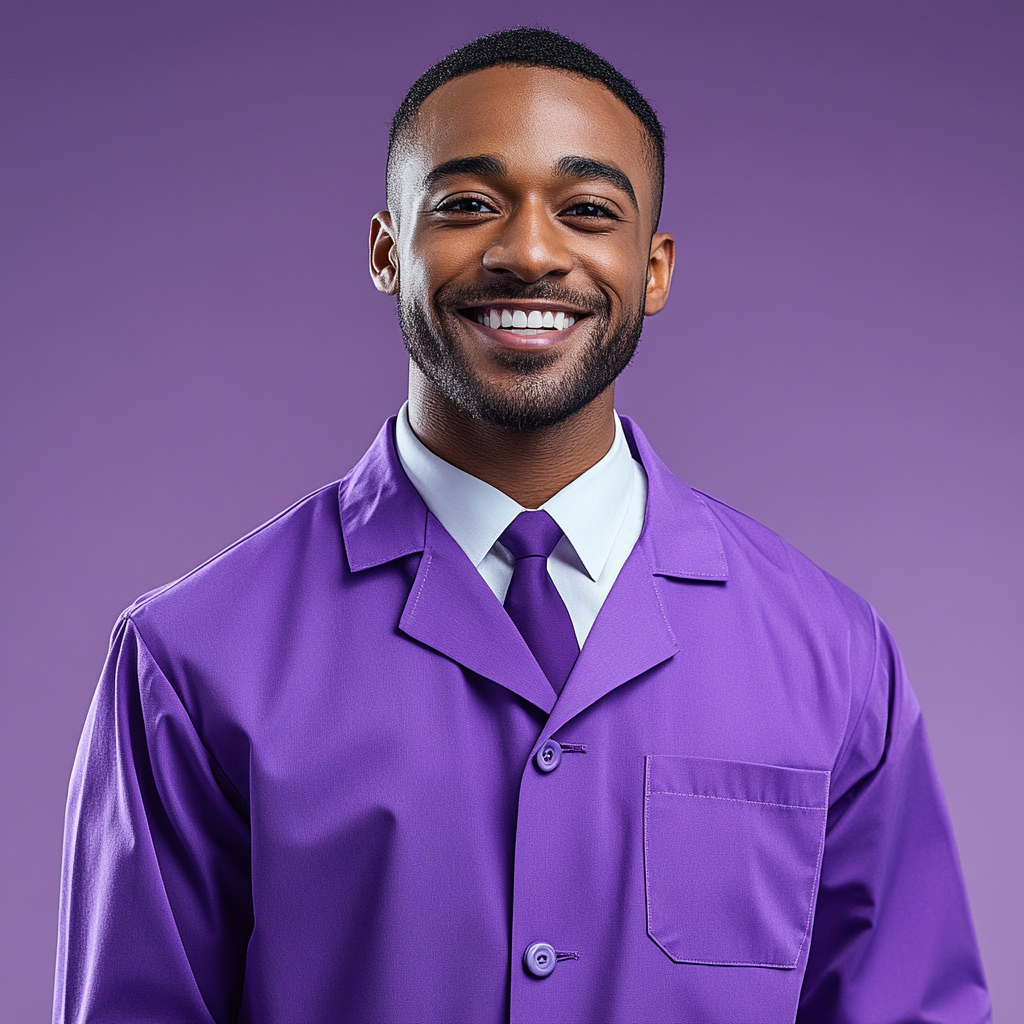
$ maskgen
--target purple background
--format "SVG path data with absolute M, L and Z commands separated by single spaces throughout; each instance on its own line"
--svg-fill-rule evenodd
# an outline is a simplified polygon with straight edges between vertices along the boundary
M 381 205 L 387 121 L 412 79 L 455 44 L 516 21 L 545 23 L 579 37 L 631 74 L 665 118 L 670 148 L 664 227 L 675 232 L 682 252 L 670 307 L 649 325 L 618 398 L 679 475 L 768 523 L 873 602 L 896 632 L 925 711 L 952 813 L 999 1022 L 1024 1020 L 1024 714 L 1022 630 L 1024 471 L 1022 380 L 1022 161 L 1024 5 L 1016 1 L 881 0 L 631 3 L 346 3 L 133 0 L 58 4 L 3 2 L 3 259 L 2 844 L 0 1011 L 4 1022 L 43 1021 L 50 1011 L 63 806 L 75 747 L 116 613 L 139 593 L 177 576 L 306 492 L 348 470 L 404 395 L 405 361 L 391 302 L 373 292 L 364 264 L 368 218 Z

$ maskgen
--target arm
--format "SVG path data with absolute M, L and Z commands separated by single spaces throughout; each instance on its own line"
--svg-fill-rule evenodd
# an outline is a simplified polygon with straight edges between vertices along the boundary
M 950 824 L 926 738 L 921 713 L 890 635 L 875 619 L 876 652 L 869 689 L 836 768 L 808 966 L 803 985 L 798 1021 L 802 1024 L 980 1024 L 990 1020 L 990 1007 Z
M 72 775 L 66 818 L 54 1015 L 54 1022 L 105 1021 L 138 1024 L 149 1021 L 229 1022 L 236 1017 L 241 996 L 246 947 L 252 926 L 248 823 L 245 805 L 203 744 L 177 694 L 151 656 L 131 619 L 125 616 L 116 628 L 107 662 L 89 712 Z

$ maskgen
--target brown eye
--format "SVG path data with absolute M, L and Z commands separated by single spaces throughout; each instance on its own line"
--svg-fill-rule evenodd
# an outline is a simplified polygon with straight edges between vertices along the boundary
M 567 209 L 563 215 L 570 217 L 597 218 L 609 218 L 614 219 L 614 215 L 607 207 L 594 203 L 587 202 L 585 203 L 577 203 Z
M 439 212 L 446 212 L 469 213 L 473 214 L 494 212 L 492 208 L 481 199 L 472 197 L 462 197 L 447 201 L 438 207 Z

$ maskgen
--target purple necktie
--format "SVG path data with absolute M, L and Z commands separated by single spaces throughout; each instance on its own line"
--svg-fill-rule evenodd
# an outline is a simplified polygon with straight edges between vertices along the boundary
M 516 559 L 513 575 L 504 603 L 504 607 L 526 642 L 556 692 L 560 693 L 579 653 L 575 632 L 568 611 L 547 571 L 547 559 L 564 534 L 547 512 L 537 510 L 521 512 L 498 539 Z

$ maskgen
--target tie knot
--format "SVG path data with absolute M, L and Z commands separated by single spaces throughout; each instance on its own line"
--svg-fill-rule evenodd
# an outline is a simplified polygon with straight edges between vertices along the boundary
M 517 560 L 527 557 L 549 557 L 564 533 L 547 512 L 541 510 L 521 512 L 499 538 L 500 543 L 508 549 Z

